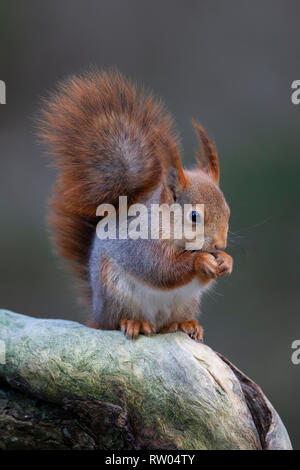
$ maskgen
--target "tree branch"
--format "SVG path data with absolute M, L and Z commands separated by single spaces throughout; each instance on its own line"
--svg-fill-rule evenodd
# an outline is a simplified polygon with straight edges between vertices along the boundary
M 218 355 L 205 345 L 196 343 L 183 333 L 139 337 L 136 341 L 127 340 L 120 332 L 94 330 L 70 321 L 36 319 L 6 311 L 0 309 L 0 338 L 5 346 L 5 352 L 0 369 L 0 431 L 0 449 L 15 448 L 55 449 L 59 448 L 98 449 L 254 449 L 291 449 L 287 433 L 278 415 L 256 384 L 249 379 L 224 358 Z

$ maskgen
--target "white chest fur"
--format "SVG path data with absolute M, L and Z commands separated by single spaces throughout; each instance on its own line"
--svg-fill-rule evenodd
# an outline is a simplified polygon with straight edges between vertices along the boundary
M 173 289 L 157 289 L 140 282 L 133 277 L 127 274 L 122 274 L 118 279 L 116 287 L 119 294 L 134 316 L 142 315 L 143 319 L 153 323 L 157 330 L 163 327 L 171 321 L 182 321 L 193 318 L 198 309 L 200 300 L 201 294 L 206 288 L 200 284 L 199 280 L 195 278 L 187 284 L 181 287 Z

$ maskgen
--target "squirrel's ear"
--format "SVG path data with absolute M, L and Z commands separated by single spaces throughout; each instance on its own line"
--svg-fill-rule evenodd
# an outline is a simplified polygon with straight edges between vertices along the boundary
M 202 126 L 196 121 L 192 120 L 193 125 L 197 136 L 200 142 L 200 148 L 197 154 L 197 161 L 200 168 L 211 176 L 212 179 L 219 185 L 219 176 L 220 172 L 219 165 L 219 161 L 215 144 L 210 140 L 206 132 Z
M 187 182 L 182 168 L 176 168 L 172 167 L 166 174 L 165 180 L 162 197 L 162 202 L 171 203 L 176 202 L 178 196 L 183 192 Z

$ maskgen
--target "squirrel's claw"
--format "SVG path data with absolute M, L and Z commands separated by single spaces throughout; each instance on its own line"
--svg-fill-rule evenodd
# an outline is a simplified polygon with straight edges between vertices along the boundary
M 217 272 L 219 277 L 220 276 L 227 275 L 227 274 L 231 274 L 233 265 L 233 260 L 231 256 L 224 252 L 220 251 L 215 254 L 215 258 L 217 262 L 218 266 Z
M 127 338 L 132 339 L 136 339 L 141 333 L 147 336 L 152 334 L 155 333 L 155 329 L 153 325 L 149 322 L 143 320 L 131 319 L 123 319 L 120 323 L 120 330 L 124 333 Z
M 197 320 L 186 320 L 188 321 L 178 322 L 174 322 L 172 323 L 167 327 L 160 331 L 160 333 L 171 333 L 179 331 L 185 332 L 187 334 L 194 340 L 199 342 L 203 342 L 203 330 L 202 326 L 198 324 Z

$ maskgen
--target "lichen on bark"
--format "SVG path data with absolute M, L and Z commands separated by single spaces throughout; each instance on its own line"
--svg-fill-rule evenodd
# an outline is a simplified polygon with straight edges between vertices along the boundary
M 5 361 L 0 366 L 0 376 L 6 385 L 1 387 L 5 406 L 0 402 L 0 426 L 6 431 L 0 435 L 0 448 L 21 447 L 18 427 L 12 424 L 13 414 L 10 397 L 15 393 L 18 397 L 15 401 L 19 407 L 18 420 L 24 423 L 24 436 L 27 432 L 25 415 L 31 415 L 32 429 L 42 429 L 46 439 L 36 441 L 36 448 L 51 446 L 55 448 L 136 449 L 240 449 L 291 448 L 288 435 L 276 412 L 256 385 L 206 345 L 197 343 L 182 333 L 149 336 L 141 336 L 135 341 L 128 340 L 120 332 L 93 330 L 71 321 L 37 319 L 2 310 L 0 314 L 0 338 L 5 344 Z M 258 398 L 258 407 L 251 406 L 253 394 Z M 27 445 L 34 447 L 35 432 Z M 26 411 L 29 407 L 36 410 L 32 415 Z M 49 419 L 54 427 L 50 431 Z M 6 429 L 12 430 L 10 438 Z

